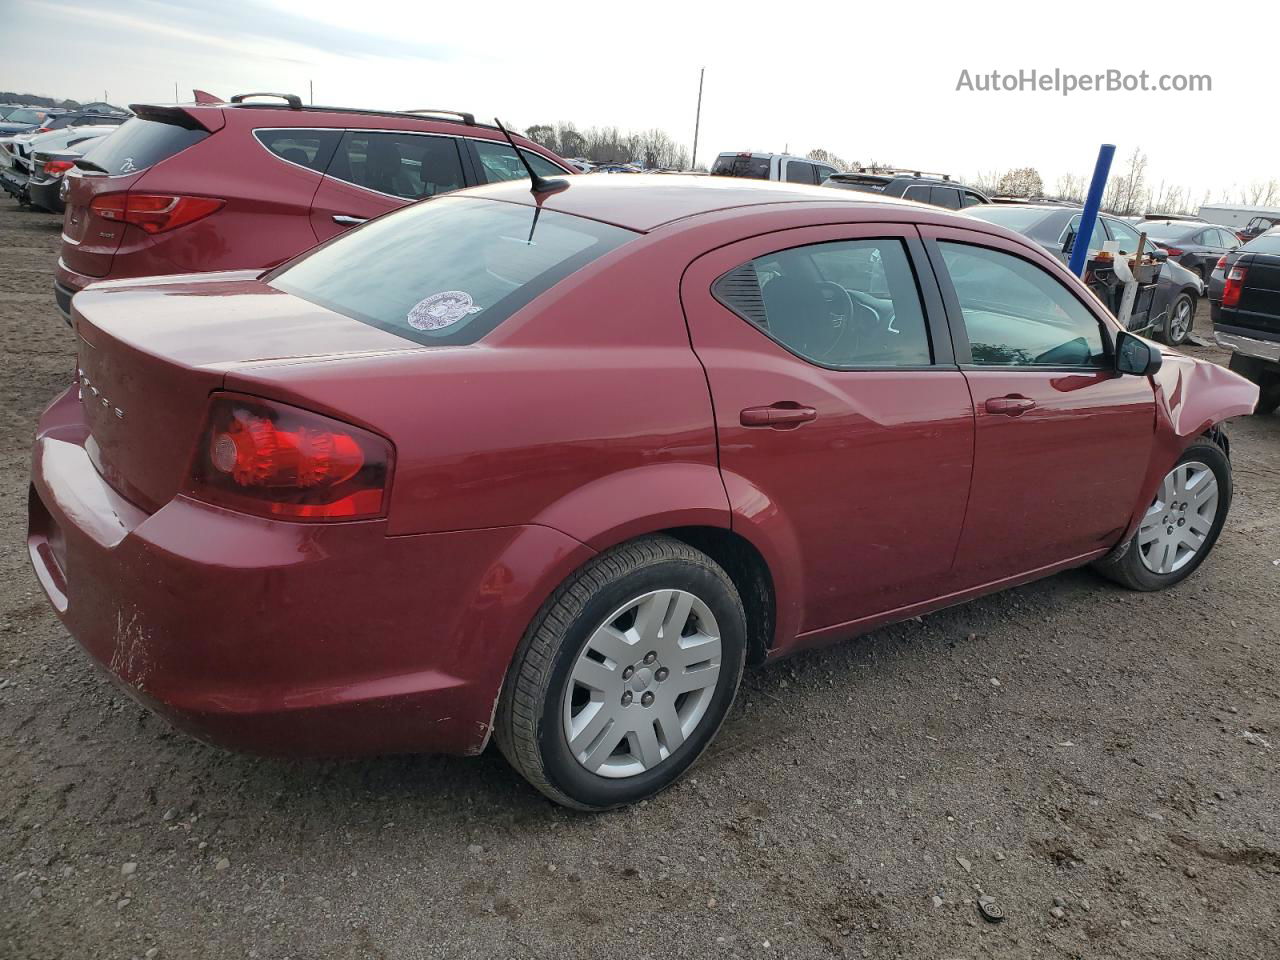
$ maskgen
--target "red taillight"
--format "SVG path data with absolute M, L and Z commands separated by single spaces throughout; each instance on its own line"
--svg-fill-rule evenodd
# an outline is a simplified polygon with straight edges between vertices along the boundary
M 74 162 L 63 160 L 51 160 L 45 162 L 43 166 L 43 170 L 46 175 L 56 177 L 62 175 L 74 166 Z
M 1247 268 L 1235 265 L 1226 277 L 1222 299 L 1222 306 L 1234 308 L 1238 306 L 1240 300 L 1243 284 L 1247 274 Z
M 1180 248 L 1169 246 L 1165 246 L 1164 248 L 1168 255 L 1172 257 L 1182 256 L 1185 252 Z
M 1227 254 L 1220 257 L 1215 266 L 1215 270 L 1220 269 L 1225 271 L 1227 260 Z
M 385 511 L 386 488 L 391 474 L 392 448 L 385 438 L 324 416 L 271 401 L 228 393 L 217 393 L 212 400 L 205 429 L 191 469 L 188 493 L 195 498 L 248 513 L 294 520 L 353 520 L 381 516 Z
M 198 220 L 219 210 L 226 202 L 221 199 L 199 197 L 126 193 L 113 193 L 96 196 L 90 204 L 91 211 L 104 219 L 129 223 L 137 226 L 149 234 L 160 233 Z
M 52 128 L 45 126 L 41 126 L 34 132 L 38 133 L 42 133 L 51 132 Z

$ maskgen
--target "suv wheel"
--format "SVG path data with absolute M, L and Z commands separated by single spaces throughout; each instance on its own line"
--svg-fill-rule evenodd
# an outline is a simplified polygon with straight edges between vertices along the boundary
M 585 810 L 601 810 L 645 799 L 670 786 L 695 762 L 719 729 L 734 699 L 745 661 L 746 627 L 742 602 L 729 576 L 708 557 L 678 540 L 662 536 L 633 541 L 601 555 L 562 585 L 539 613 L 516 654 L 500 698 L 495 727 L 496 742 L 509 761 L 535 788 L 562 805 Z
M 1111 579 L 1134 590 L 1151 591 L 1167 588 L 1186 578 L 1201 564 L 1214 546 L 1227 516 L 1232 498 L 1232 479 L 1230 462 L 1220 446 L 1206 438 L 1201 438 L 1189 446 L 1165 477 L 1132 538 L 1095 564 L 1095 569 Z

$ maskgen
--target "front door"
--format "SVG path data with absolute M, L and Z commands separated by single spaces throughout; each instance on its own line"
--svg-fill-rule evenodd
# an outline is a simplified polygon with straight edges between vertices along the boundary
M 779 622 L 793 622 L 800 634 L 855 621 L 945 594 L 968 498 L 973 442 L 973 413 L 965 378 L 953 362 L 945 328 L 930 327 L 929 318 L 942 322 L 941 304 L 915 227 L 897 224 L 857 224 L 786 230 L 735 243 L 704 255 L 686 270 L 681 290 L 694 348 L 706 370 L 714 404 L 722 469 L 736 527 L 757 525 L 780 549 L 800 609 L 780 612 Z
M 947 303 L 957 358 L 971 389 L 976 418 L 975 463 L 968 515 L 955 566 L 962 586 L 986 584 L 1074 559 L 1116 544 L 1130 520 L 1149 461 L 1155 424 L 1154 395 L 1151 379 L 1117 374 L 1112 359 L 1112 334 L 1096 305 L 1090 306 L 1067 286 L 1066 280 L 1014 242 L 962 230 L 922 227 Z

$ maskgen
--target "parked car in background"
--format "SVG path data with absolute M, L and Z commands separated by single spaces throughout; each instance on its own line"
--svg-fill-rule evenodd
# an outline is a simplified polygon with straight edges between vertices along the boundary
M 861 168 L 853 172 L 832 174 L 822 185 L 843 189 L 854 190 L 907 199 L 955 210 L 989 203 L 988 198 L 976 190 L 953 181 L 948 175 L 923 173 L 919 171 L 879 171 Z
M 1259 414 L 1271 414 L 1280 406 L 1280 229 L 1275 229 L 1255 238 L 1221 259 L 1214 271 L 1210 289 L 1210 304 L 1215 340 L 1232 351 L 1229 368 L 1260 386 L 1260 396 L 1255 412 Z
M 532 785 L 560 804 L 593 811 L 642 800 L 672 784 L 701 756 L 728 714 L 744 668 L 1086 563 L 1133 590 L 1161 590 L 1186 579 L 1208 558 L 1229 511 L 1233 485 L 1222 421 L 1253 408 L 1257 388 L 1213 363 L 1169 352 L 1124 331 L 1057 259 L 1014 232 L 930 207 L 842 191 L 689 177 L 584 177 L 536 195 L 519 183 L 496 184 L 400 209 L 274 270 L 112 281 L 75 297 L 79 377 L 41 416 L 33 450 L 28 549 L 39 582 L 76 641 L 140 701 L 207 741 L 275 753 L 481 752 L 491 738 Z
M 39 130 L 44 132 L 76 126 L 112 126 L 119 125 L 129 119 L 130 114 L 122 113 L 109 113 L 78 111 L 61 115 L 47 120 Z
M 834 166 L 801 157 L 784 154 L 749 152 L 726 152 L 718 155 L 710 170 L 711 175 L 760 180 L 768 180 L 815 185 L 823 183 L 825 179 L 838 171 Z
M 477 122 L 471 114 L 446 111 L 395 112 L 308 106 L 292 95 L 246 95 L 221 104 L 133 105 L 135 115 L 66 175 L 66 210 L 61 254 L 54 279 L 58 307 L 69 321 L 72 295 L 99 279 L 273 266 L 358 224 L 413 201 L 476 184 L 528 177 L 516 154 L 497 128 Z M 538 144 L 518 137 L 522 151 L 539 175 L 572 175 L 572 166 Z M 271 96 L 271 102 L 248 99 Z
M 1261 215 L 1251 218 L 1248 222 L 1239 232 L 1240 242 L 1247 242 L 1268 232 L 1280 225 L 1280 214 L 1275 215 Z
M 24 134 L 0 138 L 0 187 L 21 203 L 29 203 L 29 183 L 35 171 L 33 156 L 36 152 L 54 153 L 70 149 L 74 146 L 90 139 L 98 139 L 115 130 L 115 126 L 70 127 L 41 134 Z M 77 155 L 83 151 L 77 150 Z
M 1166 261 L 1161 266 L 1155 290 L 1147 309 L 1136 308 L 1131 315 L 1128 329 L 1158 337 L 1171 345 L 1183 344 L 1192 331 L 1197 301 L 1204 295 L 1204 286 L 1200 278 L 1178 264 Z M 1080 207 L 1039 204 L 994 204 L 966 209 L 966 214 L 1013 230 L 1033 239 L 1063 263 L 1068 262 L 1082 215 Z M 1089 256 L 1094 258 L 1108 240 L 1118 240 L 1120 253 L 1134 254 L 1140 235 L 1133 226 L 1109 215 L 1099 215 L 1089 242 Z
M 60 116 L 64 111 L 42 108 L 18 108 L 9 112 L 0 123 L 0 135 L 25 132 L 38 130 L 46 120 Z
M 1181 264 L 1203 280 L 1207 281 L 1217 261 L 1241 245 L 1235 231 L 1227 227 L 1179 219 L 1146 220 L 1137 225 L 1136 229 L 1147 234 L 1149 240 L 1166 252 L 1170 261 Z
M 104 140 L 113 128 L 76 128 L 82 135 L 70 139 L 62 148 L 56 148 L 52 145 L 42 145 L 31 154 L 31 171 L 27 186 L 27 200 L 34 207 L 56 214 L 62 214 L 65 209 L 62 193 L 66 173 L 73 168 L 78 160 L 87 155 L 96 144 Z

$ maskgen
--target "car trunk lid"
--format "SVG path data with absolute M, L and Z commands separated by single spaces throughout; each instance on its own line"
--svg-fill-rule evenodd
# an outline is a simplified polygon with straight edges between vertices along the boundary
M 416 349 L 412 342 L 296 298 L 257 280 L 252 271 L 99 283 L 76 296 L 73 307 L 77 332 L 80 393 L 90 437 L 85 446 L 102 476 L 121 494 L 148 512 L 159 508 L 181 490 L 204 422 L 210 393 L 222 387 L 228 371 L 256 361 L 322 359 Z

